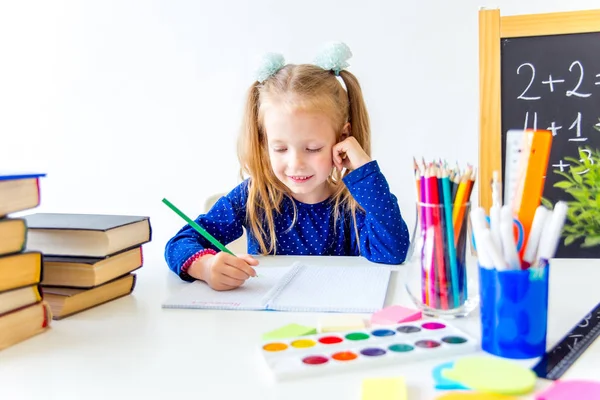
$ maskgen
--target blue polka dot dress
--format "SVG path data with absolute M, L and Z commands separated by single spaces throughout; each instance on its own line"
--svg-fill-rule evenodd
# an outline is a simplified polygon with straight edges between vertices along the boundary
M 351 214 L 348 210 L 336 223 L 333 219 L 333 204 L 328 200 L 314 204 L 306 204 L 284 197 L 281 214 L 275 214 L 275 227 L 277 240 L 276 255 L 319 255 L 342 256 L 362 256 L 373 262 L 388 264 L 399 264 L 404 262 L 409 244 L 409 236 L 407 226 L 402 217 L 396 197 L 389 191 L 389 186 L 376 161 L 374 160 L 348 174 L 343 180 L 353 197 L 365 211 L 357 210 L 356 217 L 358 232 L 357 239 Z M 242 236 L 245 225 L 248 179 L 216 202 L 210 211 L 197 217 L 196 222 L 222 243 L 227 244 Z M 190 226 L 186 225 L 166 243 L 165 258 L 170 269 L 182 277 L 181 268 L 190 257 L 207 248 L 217 249 Z M 248 254 L 259 254 L 259 243 L 248 228 Z M 297 223 L 291 227 L 294 218 L 292 200 L 297 208 Z

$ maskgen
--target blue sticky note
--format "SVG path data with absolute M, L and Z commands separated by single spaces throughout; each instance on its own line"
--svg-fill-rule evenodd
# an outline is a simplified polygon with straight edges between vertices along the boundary
M 432 373 L 435 384 L 435 389 L 446 390 L 450 390 L 469 389 L 456 381 L 449 380 L 442 375 L 442 370 L 449 369 L 453 368 L 454 362 L 449 362 L 437 366 L 433 369 Z

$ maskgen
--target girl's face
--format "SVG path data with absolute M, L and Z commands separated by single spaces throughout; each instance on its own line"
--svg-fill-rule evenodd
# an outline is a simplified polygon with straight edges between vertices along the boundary
M 264 113 L 264 125 L 267 135 L 268 149 L 270 160 L 274 174 L 292 192 L 292 196 L 297 200 L 304 203 L 314 204 L 325 200 L 333 193 L 327 180 L 333 168 L 332 149 L 336 142 L 337 135 L 329 117 L 322 113 L 290 109 L 279 106 L 271 106 Z

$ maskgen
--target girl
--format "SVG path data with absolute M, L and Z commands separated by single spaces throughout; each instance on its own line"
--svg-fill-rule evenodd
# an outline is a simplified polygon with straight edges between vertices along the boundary
M 344 43 L 333 43 L 321 53 L 315 64 L 286 65 L 281 55 L 267 55 L 248 94 L 238 152 L 242 170 L 250 176 L 229 193 L 218 200 L 208 213 L 199 216 L 195 221 L 225 245 L 248 231 L 248 254 L 365 256 L 370 261 L 389 264 L 398 264 L 404 261 L 409 243 L 408 231 L 397 202 L 377 164 L 370 156 L 370 131 L 369 120 L 359 83 L 353 74 L 345 70 L 351 52 Z M 168 266 L 184 280 L 202 279 L 214 290 L 229 290 L 240 286 L 250 277 L 255 276 L 256 259 L 249 255 L 235 256 L 219 251 L 187 224 L 166 244 L 165 255 Z

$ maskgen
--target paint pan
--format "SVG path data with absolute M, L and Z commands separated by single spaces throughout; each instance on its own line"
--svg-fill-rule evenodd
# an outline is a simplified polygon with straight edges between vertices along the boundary
M 426 319 L 396 325 L 344 332 L 316 334 L 283 340 L 262 342 L 259 350 L 276 380 L 283 380 L 334 373 L 361 368 L 366 369 L 382 365 L 400 364 L 438 358 L 464 355 L 479 350 L 479 343 L 464 332 L 452 326 L 448 321 Z

